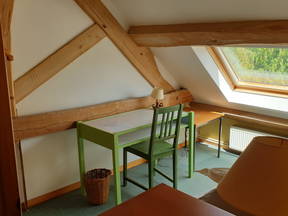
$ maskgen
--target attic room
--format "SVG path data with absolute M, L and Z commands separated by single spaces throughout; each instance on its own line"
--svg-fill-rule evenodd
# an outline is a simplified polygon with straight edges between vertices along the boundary
M 119 0 L 0 0 L 0 100 L 0 216 L 118 215 L 185 215 L 198 216 L 235 215 L 288 216 L 287 194 L 288 130 L 288 2 L 283 0 L 269 1 L 253 0 L 231 1 Z

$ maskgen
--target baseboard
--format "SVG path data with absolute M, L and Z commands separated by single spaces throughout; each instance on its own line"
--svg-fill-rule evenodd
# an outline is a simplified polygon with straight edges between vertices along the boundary
M 67 193 L 71 192 L 80 188 L 80 182 L 77 182 L 59 189 L 48 193 L 32 199 L 27 201 L 28 208 L 38 205 L 49 200 L 63 195 Z M 141 158 L 139 159 L 128 163 L 128 169 L 142 164 L 146 162 L 146 160 Z M 123 166 L 121 166 L 119 171 L 123 171 Z
M 76 190 L 80 188 L 80 182 L 77 182 L 70 185 L 66 186 L 62 188 L 48 193 L 32 199 L 27 201 L 28 208 L 32 207 L 39 204 L 49 200 L 60 196 L 70 192 Z
M 128 163 L 127 166 L 128 169 L 135 167 L 142 164 L 146 163 L 146 160 L 142 158 L 141 158 L 139 159 L 138 159 L 134 161 Z M 121 173 L 123 170 L 123 166 L 119 166 L 121 167 L 119 169 Z M 113 169 L 112 171 L 112 175 L 114 175 L 113 173 Z
M 199 137 L 198 136 L 196 141 L 201 143 L 210 145 L 214 146 L 218 146 L 218 140 L 217 140 L 213 138 Z M 221 142 L 221 148 L 222 148 L 226 150 L 230 149 L 229 148 L 227 144 L 223 142 Z
M 48 193 L 32 199 L 27 201 L 27 207 L 30 208 L 52 199 L 63 195 L 67 193 L 71 192 L 80 188 L 80 182 L 77 182 L 59 189 Z M 144 163 L 146 163 L 146 160 L 141 158 L 139 159 L 128 163 L 127 168 L 129 169 L 135 167 Z M 181 148 L 185 146 L 185 143 L 181 143 L 180 145 L 179 143 L 179 148 Z M 123 166 L 121 166 L 120 169 L 121 173 L 123 170 Z M 23 209 L 25 209 L 24 207 Z M 112 174 L 113 176 L 113 173 Z
M 218 146 L 218 141 L 212 138 L 207 138 L 199 137 L 198 139 L 197 137 L 197 142 L 201 142 L 201 143 L 214 146 Z M 236 155 L 239 155 L 243 152 L 239 151 L 229 148 L 229 145 L 225 143 L 221 143 L 221 148 L 228 152 Z

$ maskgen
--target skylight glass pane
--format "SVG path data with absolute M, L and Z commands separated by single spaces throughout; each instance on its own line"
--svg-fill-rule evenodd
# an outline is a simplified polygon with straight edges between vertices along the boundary
M 239 81 L 245 82 L 265 84 L 281 86 L 288 86 L 288 48 L 264 48 L 230 47 L 220 47 L 222 52 Z

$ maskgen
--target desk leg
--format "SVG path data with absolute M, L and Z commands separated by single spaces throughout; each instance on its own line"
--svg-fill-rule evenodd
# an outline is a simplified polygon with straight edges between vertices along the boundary
M 196 157 L 196 153 L 195 155 L 196 151 L 196 132 L 197 128 L 195 124 L 194 123 L 193 130 L 193 172 L 195 172 L 195 168 L 196 162 L 195 163 Z
M 121 186 L 120 179 L 119 162 L 119 149 L 116 147 L 114 147 L 113 152 L 113 164 L 114 178 L 115 196 L 115 204 L 117 205 L 121 204 L 122 200 L 121 199 Z
M 195 162 L 195 129 L 196 127 L 194 125 L 194 114 L 193 112 L 189 112 L 189 146 L 188 164 L 188 177 L 191 178 L 194 172 Z
M 81 192 L 84 196 L 86 194 L 85 189 L 84 181 L 85 173 L 85 164 L 84 149 L 83 140 L 82 138 L 78 136 L 78 149 L 79 161 L 80 177 L 81 188 Z
M 220 158 L 221 144 L 222 130 L 222 116 L 219 120 L 219 128 L 218 143 L 218 148 L 217 157 Z

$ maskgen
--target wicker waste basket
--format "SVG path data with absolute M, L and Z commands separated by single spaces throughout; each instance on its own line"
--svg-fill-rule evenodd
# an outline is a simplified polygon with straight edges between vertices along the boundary
M 85 186 L 87 195 L 87 199 L 91 204 L 95 204 L 100 205 L 98 204 L 103 204 L 108 201 L 109 195 L 109 186 L 111 171 L 107 169 L 95 169 L 88 171 L 85 176 Z

